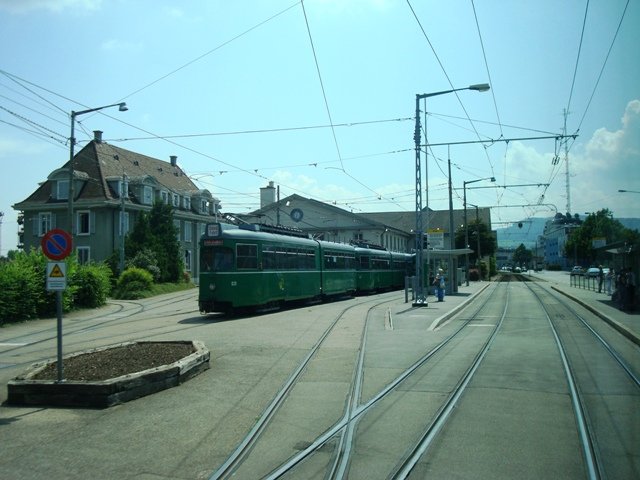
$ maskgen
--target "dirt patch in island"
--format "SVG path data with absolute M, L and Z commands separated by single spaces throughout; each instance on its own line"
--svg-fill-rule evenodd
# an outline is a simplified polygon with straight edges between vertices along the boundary
M 173 363 L 195 352 L 193 345 L 189 343 L 136 343 L 78 355 L 63 360 L 63 377 L 69 381 L 102 381 Z M 29 379 L 33 380 L 57 380 L 57 361 L 49 364 L 42 370 Z

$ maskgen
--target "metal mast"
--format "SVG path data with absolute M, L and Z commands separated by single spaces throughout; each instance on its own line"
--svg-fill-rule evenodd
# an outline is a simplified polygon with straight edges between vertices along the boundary
M 566 194 L 567 198 L 566 209 L 566 213 L 570 213 L 571 211 L 570 183 L 569 158 L 568 151 L 568 138 L 566 138 L 567 128 L 567 117 L 569 112 L 565 109 L 563 109 L 564 122 L 563 133 L 564 137 L 565 157 L 565 166 L 566 188 Z

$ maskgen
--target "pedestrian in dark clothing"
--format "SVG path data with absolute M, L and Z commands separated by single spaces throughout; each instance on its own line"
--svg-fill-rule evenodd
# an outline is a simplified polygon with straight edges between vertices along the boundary
M 635 304 L 635 276 L 633 271 L 629 268 L 628 268 L 626 276 L 627 295 L 626 296 L 626 310 L 634 310 Z
M 601 293 L 604 280 L 604 273 L 602 265 L 599 266 L 598 279 L 598 293 Z
M 627 303 L 628 291 L 626 281 L 626 268 L 622 268 L 618 276 L 617 289 L 618 293 L 619 307 L 620 310 L 625 310 Z

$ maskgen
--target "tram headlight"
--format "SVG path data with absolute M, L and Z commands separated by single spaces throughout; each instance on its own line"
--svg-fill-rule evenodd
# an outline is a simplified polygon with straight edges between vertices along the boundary
M 209 290 L 214 291 L 216 287 L 215 284 L 211 283 L 213 284 L 209 284 Z

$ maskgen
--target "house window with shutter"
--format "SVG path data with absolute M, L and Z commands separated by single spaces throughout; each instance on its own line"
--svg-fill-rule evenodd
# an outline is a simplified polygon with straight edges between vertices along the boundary
M 184 226 L 184 241 L 187 242 L 191 242 L 192 240 L 192 223 L 187 221 L 185 221 Z
M 189 272 L 192 270 L 192 252 L 189 250 L 185 250 L 184 253 L 184 262 L 185 270 Z
M 91 229 L 90 212 L 88 211 L 77 211 L 77 235 L 88 235 L 91 233 Z
M 180 220 L 174 220 L 174 225 L 176 229 L 177 235 L 176 234 L 176 238 L 180 243 L 180 236 L 181 238 L 180 232 L 181 234 L 180 224 Z
M 52 214 L 49 212 L 38 213 L 38 236 L 44 236 L 48 231 L 52 229 Z
M 84 265 L 89 263 L 90 259 L 90 248 L 88 247 L 78 247 L 77 250 L 77 254 L 78 262 L 80 265 Z

